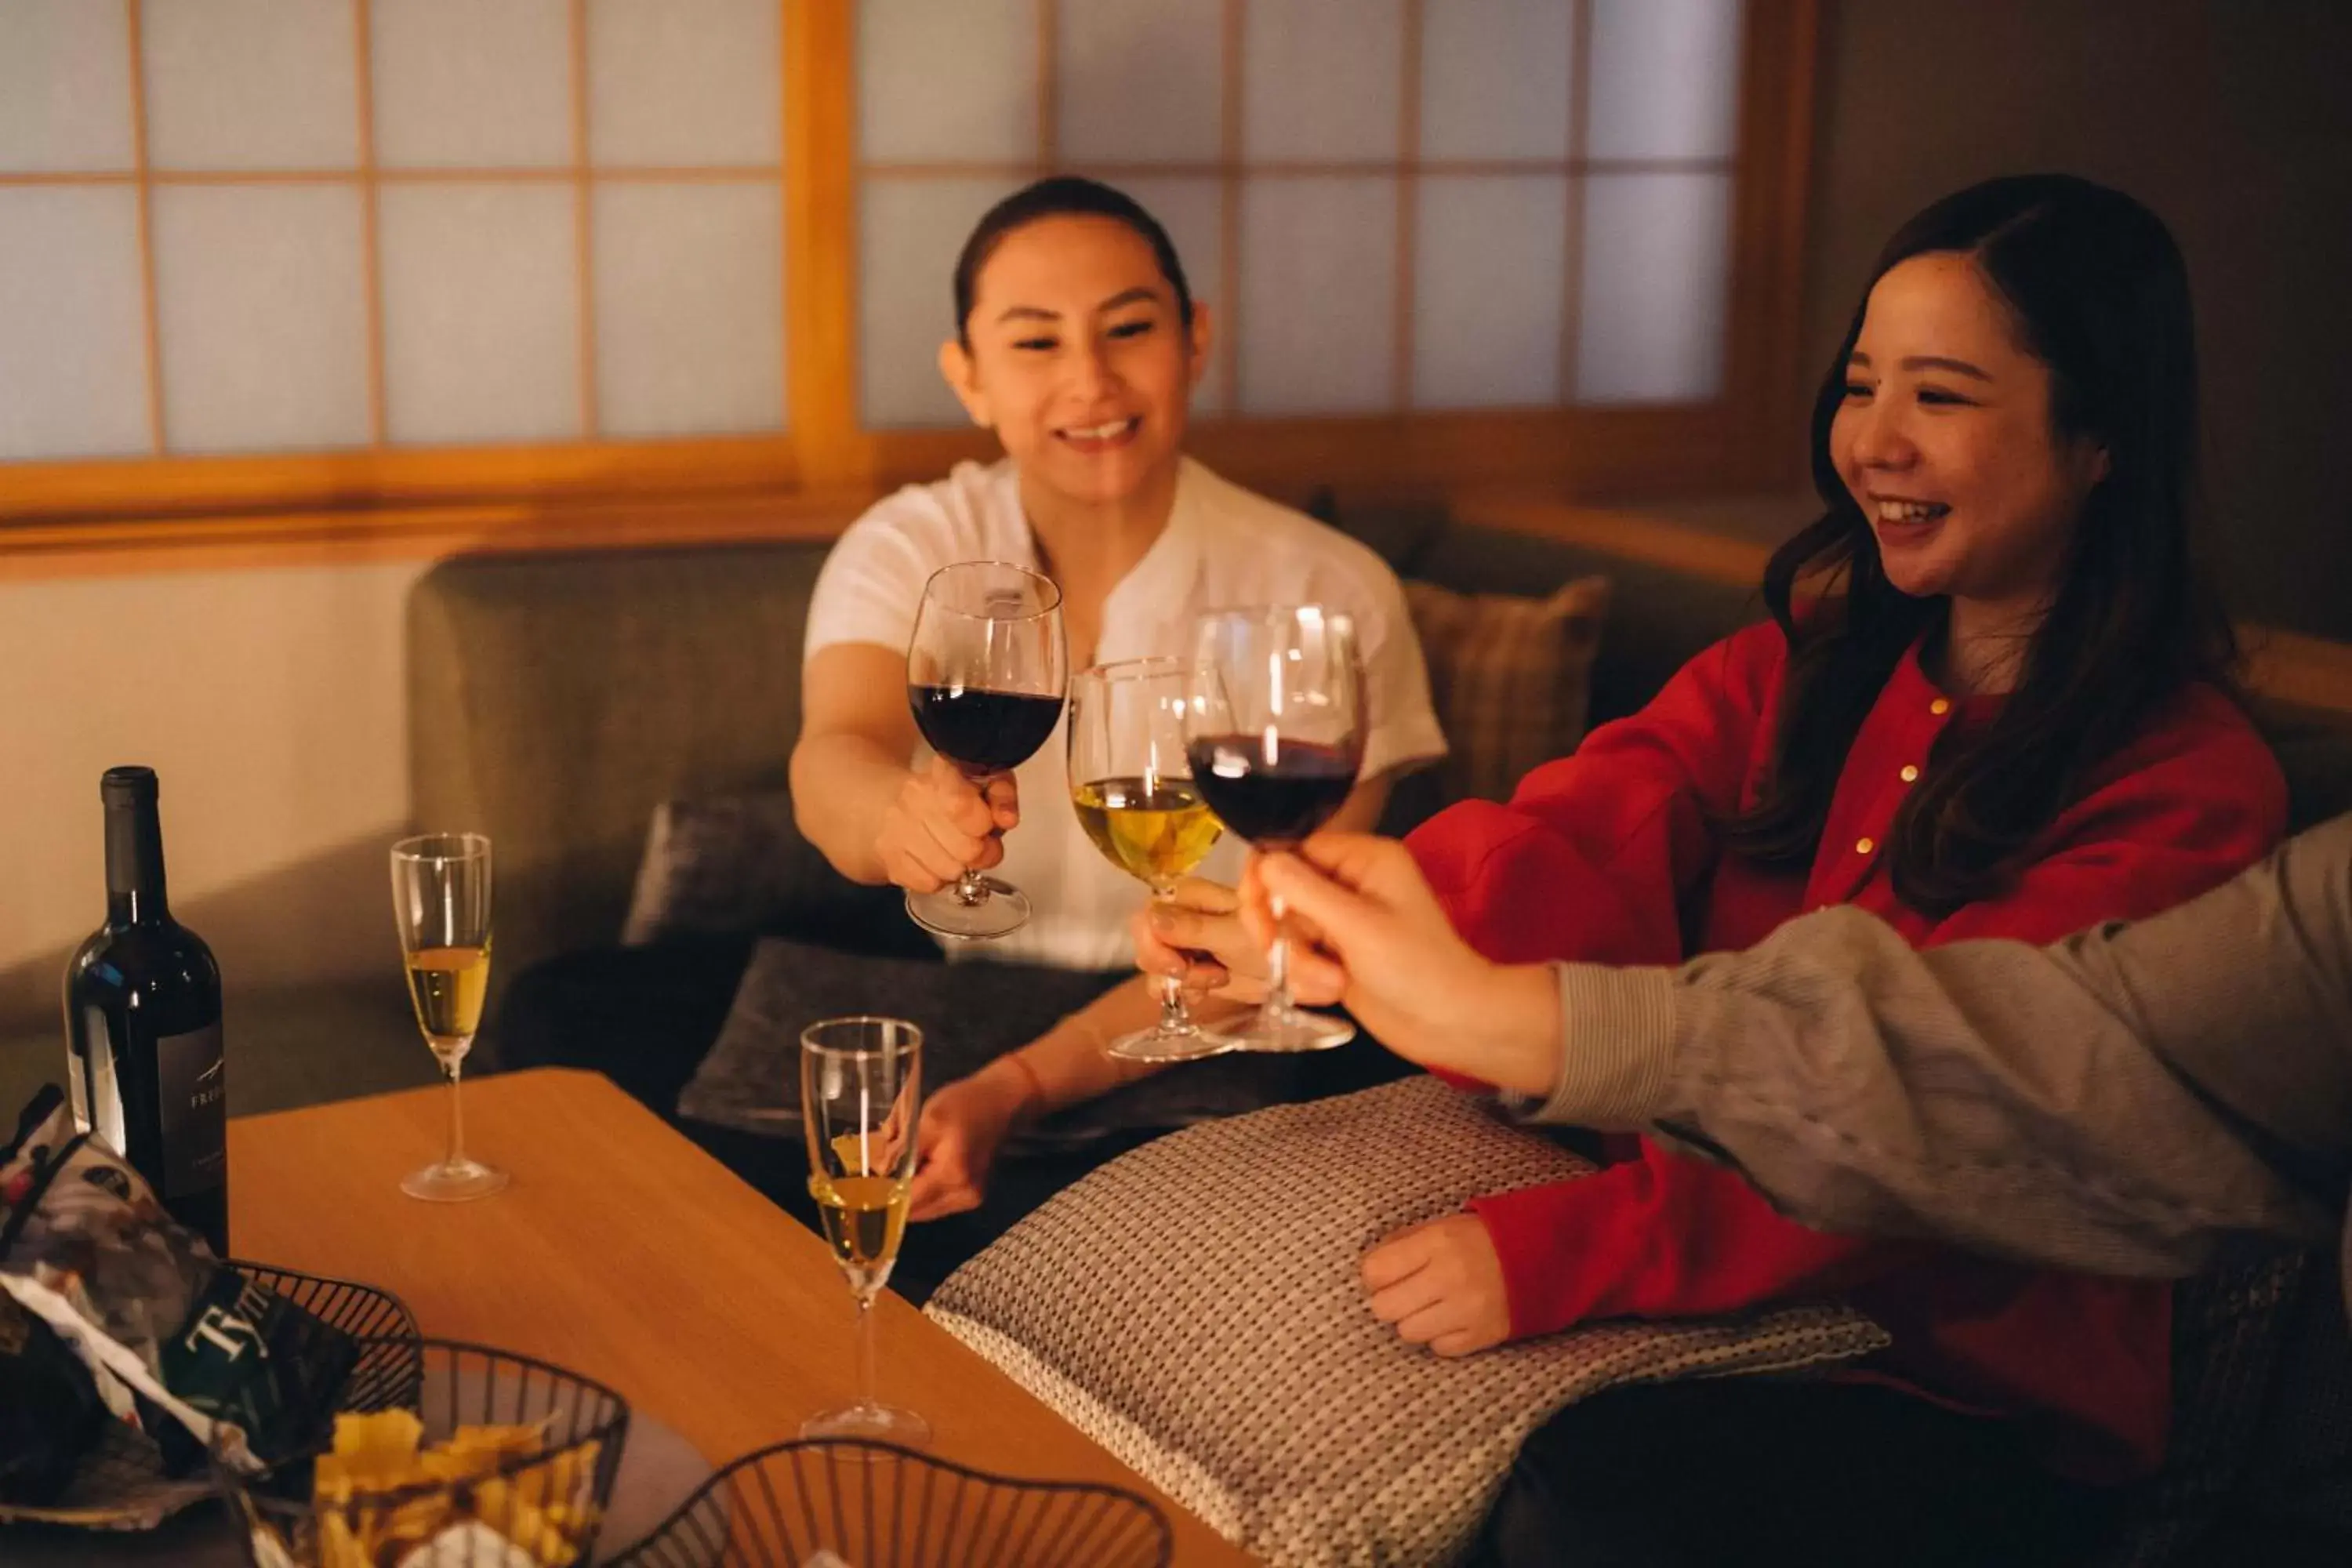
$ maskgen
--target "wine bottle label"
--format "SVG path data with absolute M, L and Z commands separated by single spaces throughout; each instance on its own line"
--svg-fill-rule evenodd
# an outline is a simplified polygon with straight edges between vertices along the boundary
M 225 1072 L 221 1026 L 217 1021 L 197 1031 L 157 1037 L 156 1049 L 163 1173 L 163 1195 L 166 1202 L 216 1189 L 224 1184 L 226 1173 Z

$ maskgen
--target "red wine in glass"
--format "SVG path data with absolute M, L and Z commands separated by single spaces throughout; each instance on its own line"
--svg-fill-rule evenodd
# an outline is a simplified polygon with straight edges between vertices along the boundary
M 1344 613 L 1314 605 L 1211 611 L 1196 621 L 1184 720 L 1187 757 L 1195 787 L 1220 821 L 1260 848 L 1288 848 L 1329 821 L 1354 788 L 1363 754 L 1361 675 L 1353 620 Z M 1255 1019 L 1217 1032 L 1238 1048 L 1286 1052 L 1324 1049 L 1353 1038 L 1353 1024 L 1297 1007 L 1286 982 L 1287 945 L 1278 933 L 1269 950 L 1269 994 Z
M 1228 734 L 1199 738 L 1188 743 L 1187 753 L 1200 794 L 1218 818 L 1237 834 L 1264 848 L 1290 847 L 1328 822 L 1355 786 L 1360 758 L 1336 746 L 1308 742 L 1279 742 L 1269 749 L 1263 736 Z
M 908 692 L 912 715 L 928 745 L 975 782 L 1015 769 L 1035 753 L 1054 732 L 1062 712 L 1066 682 L 1066 658 L 1059 589 L 1048 579 L 1022 566 L 971 561 L 941 568 L 928 580 L 908 650 Z M 954 883 L 930 893 L 908 893 L 907 909 L 917 923 L 940 936 L 974 941 L 1000 937 L 1025 924 L 1031 910 L 1028 897 L 1003 879 L 967 868 Z
M 1026 762 L 1050 738 L 1064 707 L 1061 698 L 966 687 L 909 684 L 908 700 L 918 726 L 929 746 L 972 777 L 1008 772 Z

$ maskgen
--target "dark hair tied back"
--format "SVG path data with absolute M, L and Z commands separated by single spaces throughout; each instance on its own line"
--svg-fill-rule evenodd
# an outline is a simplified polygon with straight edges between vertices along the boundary
M 1193 302 L 1181 261 L 1166 229 L 1133 198 L 1108 184 L 1076 175 L 1061 174 L 1040 179 L 1000 200 L 984 214 L 967 238 L 958 258 L 953 273 L 954 312 L 959 341 L 969 346 L 966 326 L 974 306 L 980 272 L 1003 241 L 1016 230 L 1047 217 L 1073 216 L 1103 217 L 1128 226 L 1150 245 L 1160 270 L 1174 292 L 1181 321 L 1189 328 L 1193 318 Z

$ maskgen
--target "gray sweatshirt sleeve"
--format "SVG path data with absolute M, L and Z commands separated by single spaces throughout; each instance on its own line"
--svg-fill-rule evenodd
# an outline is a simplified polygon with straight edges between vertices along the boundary
M 1792 921 L 1759 947 L 1663 971 L 1561 966 L 1565 1047 L 1561 1074 L 1538 1119 L 1653 1130 L 1736 1166 L 1796 1219 L 1825 1228 L 1941 1237 L 1983 1249 L 2089 1271 L 2167 1277 L 2192 1271 L 2233 1233 L 2314 1242 L 2332 1237 L 2352 1165 L 2352 816 L 2309 832 L 2230 884 L 2154 920 L 2093 930 L 2045 949 L 2006 941 L 1958 943 L 1919 953 L 1870 915 L 1838 908 Z

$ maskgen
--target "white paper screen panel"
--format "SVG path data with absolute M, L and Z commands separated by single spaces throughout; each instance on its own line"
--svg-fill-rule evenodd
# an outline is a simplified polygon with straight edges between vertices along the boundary
M 587 40 L 590 161 L 604 166 L 774 166 L 782 156 L 781 15 L 776 0 L 589 0 Z
M 436 184 L 386 187 L 380 213 L 387 439 L 395 444 L 570 441 L 581 437 L 576 194 L 570 184 Z
M 1399 152 L 1404 37 L 1402 0 L 1249 0 L 1244 8 L 1243 54 L 1243 155 L 1247 161 L 1393 160 Z
M 1563 159 L 1570 154 L 1574 8 L 1563 0 L 1441 0 L 1424 7 L 1421 57 L 1421 156 L 1430 159 Z
M 1087 0 L 1057 10 L 1057 152 L 1065 163 L 1214 162 L 1221 154 L 1223 117 L 1222 0 Z
M 152 225 L 164 422 L 168 447 L 176 452 L 210 453 L 312 450 L 362 446 L 370 440 L 361 194 L 356 185 L 165 186 L 153 192 Z
M 1396 324 L 1396 179 L 1381 175 L 1251 179 L 1243 188 L 1238 321 L 1239 412 L 1248 415 L 1367 412 L 1393 407 Z
M 161 170 L 235 171 L 352 169 L 359 159 L 356 12 L 352 0 L 145 0 L 141 11 L 151 160 Z
M 867 162 L 1031 161 L 1038 152 L 1039 36 L 1034 0 L 862 0 L 856 8 L 859 156 Z
M 1728 158 L 1736 150 L 1742 0 L 1588 0 L 1593 5 L 1591 121 L 1587 153 L 1594 159 Z
M 134 165 L 128 27 L 123 6 L 84 0 L 8 0 L 0 5 L 0 172 L 124 172 Z
M 593 189 L 591 217 L 597 395 L 601 429 L 616 437 L 773 432 L 785 424 L 781 193 L 776 184 L 606 184 Z
M 149 444 L 135 191 L 128 187 L 36 187 L 0 189 L 0 461 L 47 457 L 108 457 L 144 453 Z
M 1728 310 L 1728 264 L 1731 183 L 1728 174 L 1626 174 L 1595 175 L 1587 183 L 1576 391 L 1579 403 L 1704 402 L 1721 395 Z
M 573 162 L 570 5 L 562 0 L 374 0 L 370 8 L 375 153 L 383 168 L 530 168 L 567 165 Z
M 1568 183 L 1554 176 L 1424 176 L 1418 182 L 1414 282 L 1412 405 L 1423 409 L 1558 405 L 1561 393 L 1561 350 L 1567 245 Z

